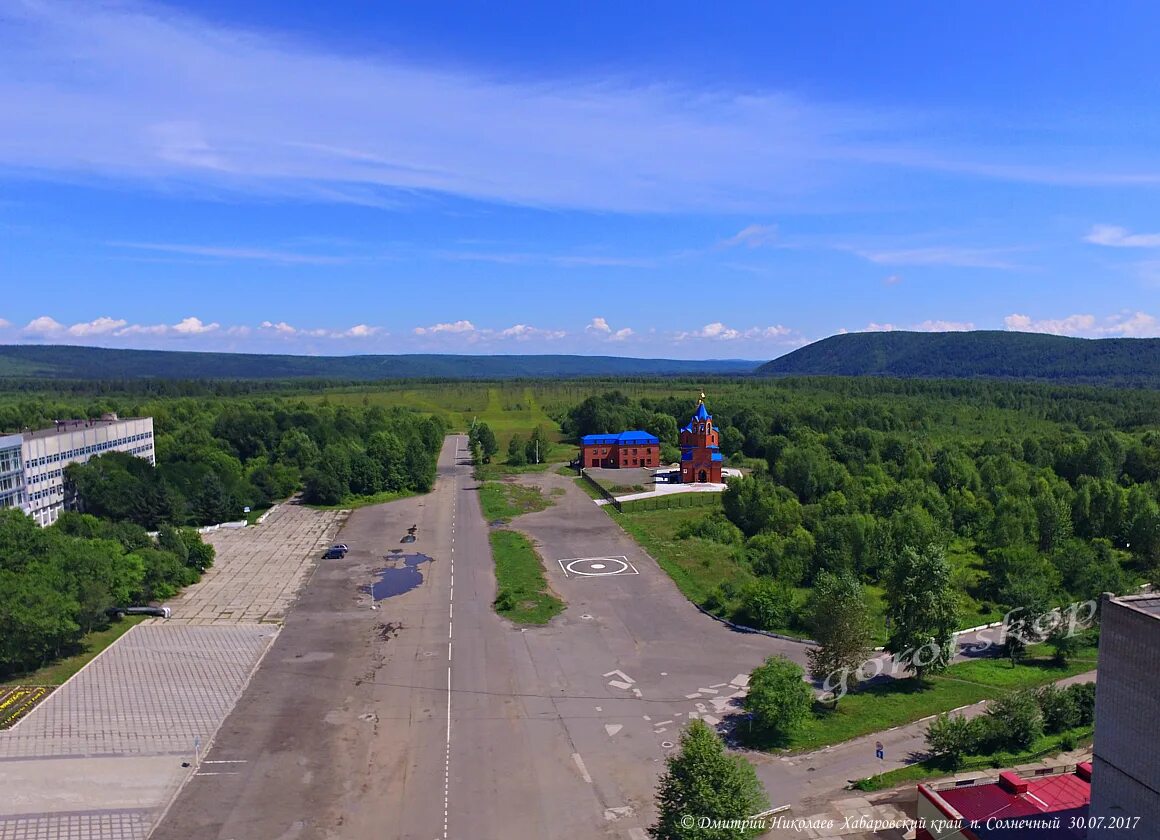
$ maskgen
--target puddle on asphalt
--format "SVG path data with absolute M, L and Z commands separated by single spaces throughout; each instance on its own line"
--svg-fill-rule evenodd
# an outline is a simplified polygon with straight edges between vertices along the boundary
M 433 561 L 429 556 L 419 553 L 410 554 L 393 552 L 388 559 L 391 565 L 374 571 L 378 579 L 368 586 L 360 587 L 360 591 L 371 594 L 372 598 L 377 601 L 403 594 L 416 588 L 423 582 L 423 575 L 419 567 L 423 564 Z

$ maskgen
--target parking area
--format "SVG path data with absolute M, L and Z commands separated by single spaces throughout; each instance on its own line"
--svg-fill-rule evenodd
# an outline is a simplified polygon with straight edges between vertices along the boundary
M 199 583 L 166 604 L 172 609 L 171 623 L 192 625 L 280 622 L 303 585 L 310 570 L 334 537 L 347 514 L 339 511 L 320 511 L 294 504 L 284 504 L 271 511 L 261 526 L 217 531 L 205 535 L 205 540 L 216 548 L 217 555 L 213 566 Z

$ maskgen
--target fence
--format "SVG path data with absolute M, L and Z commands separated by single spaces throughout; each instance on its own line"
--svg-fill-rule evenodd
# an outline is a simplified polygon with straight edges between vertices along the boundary
M 622 503 L 617 500 L 608 490 L 596 481 L 588 474 L 586 470 L 581 469 L 580 476 L 588 485 L 596 490 L 601 497 L 605 499 L 619 511 L 622 511 Z
M 623 512 L 646 511 L 679 508 L 714 507 L 721 505 L 721 494 L 716 492 L 687 492 L 683 493 L 659 494 L 654 498 L 646 498 L 620 502 L 617 508 Z

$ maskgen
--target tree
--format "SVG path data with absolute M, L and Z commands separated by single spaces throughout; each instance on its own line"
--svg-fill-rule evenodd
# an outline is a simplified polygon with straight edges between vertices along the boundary
M 659 780 L 657 791 L 658 820 L 649 830 L 649 835 L 656 840 L 738 840 L 756 837 L 761 833 L 759 829 L 701 826 L 701 818 L 724 821 L 741 820 L 762 812 L 770 805 L 751 765 L 742 757 L 728 755 L 720 738 L 702 720 L 693 720 L 682 734 L 678 751 L 666 758 L 666 771 Z M 686 825 L 689 816 L 694 817 L 693 825 Z
M 472 440 L 479 443 L 485 457 L 489 458 L 499 452 L 498 443 L 494 434 L 486 422 L 479 422 L 473 428 L 471 436 Z
M 851 572 L 837 574 L 823 572 L 816 579 L 806 610 L 808 623 L 813 638 L 819 645 L 808 652 L 811 677 L 822 679 L 836 671 L 843 670 L 854 675 L 870 653 L 872 637 L 869 608 L 862 585 Z
M 671 415 L 660 413 L 653 413 L 645 425 L 644 430 L 657 437 L 661 444 L 676 445 L 678 441 L 678 425 L 676 421 Z
M 805 681 L 802 667 L 782 656 L 772 656 L 751 673 L 744 708 L 752 714 L 755 727 L 766 737 L 775 742 L 785 743 L 810 714 L 814 698 L 813 690 Z
M 515 466 L 521 466 L 527 463 L 526 452 L 524 442 L 518 434 L 513 434 L 509 442 L 508 451 L 507 464 Z
M 533 431 L 525 447 L 526 459 L 528 463 L 537 464 L 545 462 L 552 445 L 546 430 L 543 425 L 538 425 Z
M 743 622 L 758 629 L 767 630 L 778 630 L 789 626 L 794 616 L 794 594 L 792 589 L 783 583 L 767 579 L 759 579 L 748 584 L 742 592 L 739 616 Z
M 345 489 L 337 477 L 328 467 L 309 470 L 305 476 L 304 498 L 308 503 L 323 505 L 335 505 L 341 502 L 345 494 Z
M 921 681 L 927 673 L 938 673 L 947 666 L 954 653 L 954 633 L 957 622 L 957 597 L 952 584 L 951 569 L 940 546 L 930 545 L 921 551 L 909 546 L 905 547 L 887 569 L 887 603 L 886 614 L 891 626 L 885 649 L 901 661 Z

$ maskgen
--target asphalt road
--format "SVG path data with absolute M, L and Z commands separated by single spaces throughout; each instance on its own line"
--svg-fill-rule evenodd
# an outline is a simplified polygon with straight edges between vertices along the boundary
M 449 438 L 440 457 L 436 489 L 427 496 L 354 511 L 338 537 L 352 548 L 345 560 L 320 562 L 280 635 L 195 775 L 174 803 L 153 836 L 159 840 L 296 840 L 300 838 L 454 838 L 524 840 L 551 838 L 641 838 L 653 815 L 653 792 L 665 756 L 691 714 L 720 718 L 745 674 L 772 652 L 804 657 L 800 645 L 732 631 L 698 612 L 645 554 L 568 480 L 558 477 L 566 492 L 551 509 L 520 519 L 520 527 L 538 539 L 553 588 L 568 602 L 568 609 L 545 628 L 517 628 L 493 613 L 494 570 L 463 437 Z M 410 590 L 375 602 L 362 588 L 376 580 L 373 570 L 406 564 L 391 552 L 411 554 L 423 581 Z M 574 566 L 568 576 L 558 560 L 620 557 L 626 561 Z M 411 524 L 419 526 L 415 544 L 399 542 Z M 413 572 L 394 571 L 391 580 L 417 582 Z M 636 572 L 612 575 L 623 562 Z

